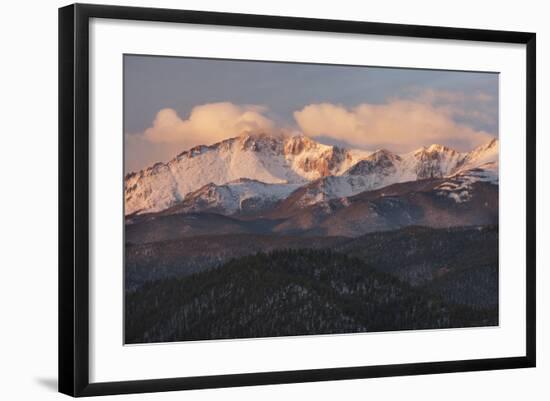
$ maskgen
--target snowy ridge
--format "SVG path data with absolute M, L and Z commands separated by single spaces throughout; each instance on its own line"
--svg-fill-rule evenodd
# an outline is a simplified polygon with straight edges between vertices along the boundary
M 357 161 L 356 156 L 359 152 L 352 153 L 342 148 L 320 144 L 304 136 L 282 137 L 244 134 L 238 137 L 225 140 L 210 146 L 198 146 L 182 153 L 167 163 L 158 163 L 148 169 L 135 173 L 128 174 L 125 179 L 125 215 L 161 211 L 183 200 L 187 194 L 200 188 L 209 183 L 220 185 L 243 178 L 259 181 L 269 184 L 303 184 L 322 177 L 341 173 Z
M 399 155 L 386 150 L 378 150 L 357 163 L 342 175 L 323 178 L 306 185 L 298 203 L 302 206 L 310 205 L 331 199 L 352 196 L 365 191 L 378 189 L 392 184 L 431 178 L 443 178 L 448 177 L 454 181 L 452 185 L 456 185 L 456 189 L 451 196 L 455 199 L 467 199 L 456 195 L 464 191 L 457 181 L 471 184 L 477 181 L 489 182 L 498 185 L 498 139 L 476 148 L 470 152 L 461 153 L 441 145 L 433 145 L 421 148 L 409 153 Z
M 495 185 L 499 185 L 499 173 L 498 140 L 495 139 L 487 144 L 478 147 L 466 155 L 461 165 L 456 168 L 456 173 L 449 177 L 449 181 L 442 184 L 438 187 L 438 195 L 447 196 L 459 203 L 465 202 L 471 199 L 472 185 L 476 182 L 488 182 Z
M 484 168 L 498 172 L 499 150 L 499 141 L 496 139 L 492 139 L 489 143 L 479 146 L 472 151 L 466 154 L 462 164 L 457 172 L 461 171 L 485 166 Z
M 183 152 L 167 163 L 158 163 L 138 173 L 128 174 L 125 179 L 125 215 L 162 211 L 173 207 L 180 212 L 188 211 L 215 210 L 229 214 L 249 210 L 257 210 L 292 195 L 299 205 L 306 206 L 336 198 L 350 197 L 364 191 L 378 189 L 392 184 L 431 178 L 449 178 L 449 184 L 440 186 L 440 193 L 462 202 L 468 200 L 468 190 L 474 182 L 483 181 L 498 185 L 498 139 L 493 140 L 468 152 L 458 152 L 445 146 L 436 144 L 404 154 L 396 154 L 384 149 L 372 153 L 358 150 L 349 150 L 334 146 L 324 145 L 302 135 L 287 137 L 245 134 L 208 146 L 198 146 Z
M 465 202 L 471 199 L 472 193 L 472 185 L 477 182 L 488 182 L 497 186 L 499 181 L 498 172 L 498 162 L 488 162 L 478 167 L 467 170 L 462 170 L 458 173 L 450 177 L 448 181 L 440 185 L 436 188 L 438 195 L 447 196 L 459 203 Z
M 210 183 L 191 193 L 187 194 L 182 202 L 167 211 L 171 214 L 176 213 L 184 213 L 209 211 L 227 214 L 242 213 L 258 211 L 274 205 L 278 201 L 285 198 L 293 191 L 298 188 L 301 184 L 267 184 L 259 181 L 242 178 L 222 185 L 218 185 Z

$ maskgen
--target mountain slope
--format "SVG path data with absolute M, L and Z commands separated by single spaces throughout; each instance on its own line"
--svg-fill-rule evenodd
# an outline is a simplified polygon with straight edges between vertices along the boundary
M 269 184 L 300 184 L 329 175 L 340 174 L 354 164 L 361 153 L 348 151 L 334 146 L 323 145 L 303 136 L 285 137 L 276 137 L 264 135 L 243 135 L 239 137 L 228 139 L 210 146 L 198 146 L 182 153 L 167 163 L 158 163 L 148 169 L 135 173 L 128 174 L 125 178 L 125 215 L 140 213 L 161 211 L 183 200 L 187 194 L 209 184 L 221 185 L 236 180 L 245 178 Z
M 180 277 L 218 267 L 231 259 L 263 252 L 270 252 L 282 249 L 316 249 L 327 248 L 348 242 L 349 238 L 335 237 L 310 237 L 248 234 L 227 234 L 229 235 L 187 236 L 173 240 L 162 240 L 157 242 L 137 243 L 127 243 L 125 249 L 125 290 L 134 290 L 149 281 L 156 281 L 172 277 Z
M 158 163 L 146 170 L 128 175 L 125 180 L 125 216 L 139 214 L 161 212 L 165 214 L 209 211 L 226 215 L 252 213 L 272 208 L 279 200 L 301 208 L 335 199 L 348 197 L 394 184 L 420 180 L 448 178 L 456 183 L 441 187 L 441 193 L 446 192 L 458 202 L 466 198 L 468 188 L 475 182 L 489 182 L 498 185 L 498 140 L 493 140 L 469 152 L 461 153 L 441 145 L 433 145 L 400 155 L 384 150 L 369 153 L 323 145 L 303 136 L 285 137 L 275 137 L 264 135 L 244 135 L 209 146 L 199 146 L 182 153 L 168 163 Z
M 381 188 L 392 184 L 425 179 L 451 177 L 461 174 L 465 182 L 467 176 L 470 182 L 480 181 L 488 181 L 498 184 L 498 141 L 494 140 L 489 143 L 481 146 L 468 153 L 460 153 L 441 145 L 435 145 L 402 155 L 394 154 L 387 150 L 380 150 L 359 161 L 342 175 L 324 177 L 307 184 L 292 194 L 290 201 L 303 207 L 332 199 L 352 196 L 365 191 Z
M 417 226 L 411 226 L 399 230 L 384 232 L 370 233 L 335 246 L 335 250 L 360 259 L 371 265 L 377 270 L 391 274 L 414 286 L 419 286 L 436 278 L 466 269 L 476 268 L 482 266 L 498 266 L 498 226 L 457 227 L 441 229 Z M 400 252 L 387 252 L 394 249 Z
M 293 193 L 265 216 L 274 220 L 278 219 L 282 221 L 273 227 L 272 231 L 282 234 L 322 235 L 355 237 L 371 232 L 392 230 L 411 225 L 422 225 L 430 227 L 445 227 L 492 224 L 498 224 L 498 186 L 481 180 L 469 181 L 470 176 L 459 175 L 450 178 L 428 179 L 395 184 L 376 190 L 363 192 L 355 196 L 328 200 L 304 207 Z
M 189 237 L 205 235 L 246 234 L 254 234 L 269 233 L 272 227 L 278 221 L 267 221 L 258 219 L 250 221 L 246 221 L 214 213 L 190 213 L 186 214 L 176 214 L 163 216 L 153 215 L 145 215 L 136 217 L 126 223 L 125 228 L 125 239 L 126 243 L 135 244 L 172 240 Z
M 326 250 L 294 250 L 255 255 L 232 260 L 220 268 L 179 279 L 174 279 L 147 284 L 135 292 L 127 294 L 125 301 L 125 343 L 138 343 L 233 338 L 242 338 L 385 331 L 411 329 L 488 326 L 498 324 L 498 312 L 493 309 L 477 310 L 447 303 L 436 295 L 420 291 L 386 274 L 378 272 L 359 260 Z
M 198 212 L 209 212 L 230 215 L 237 213 L 243 214 L 259 212 L 274 206 L 276 202 L 287 197 L 292 192 L 300 186 L 300 184 L 268 184 L 258 181 L 245 178 L 242 178 L 222 185 L 218 185 L 210 183 L 202 187 L 195 191 L 188 193 L 183 200 L 172 207 L 160 212 L 163 215 Z
M 294 194 L 279 202 L 273 207 L 229 216 L 211 212 L 178 212 L 179 205 L 159 213 L 151 213 L 127 217 L 125 229 L 127 242 L 134 244 L 172 240 L 208 235 L 267 234 L 300 236 L 357 237 L 371 232 L 395 230 L 406 226 L 417 225 L 438 228 L 498 224 L 498 186 L 489 181 L 483 181 L 485 177 L 474 177 L 460 173 L 452 177 L 411 181 L 392 185 L 372 191 L 366 191 L 354 196 L 328 200 L 305 206 L 295 202 Z M 469 169 L 470 174 L 477 172 Z

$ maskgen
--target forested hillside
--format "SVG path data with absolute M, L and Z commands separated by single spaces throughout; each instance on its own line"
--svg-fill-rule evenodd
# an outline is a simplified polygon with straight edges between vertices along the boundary
M 211 339 L 262 337 L 438 328 L 496 325 L 498 321 L 497 307 L 473 308 L 451 302 L 427 288 L 414 287 L 386 273 L 377 271 L 362 260 L 329 250 L 311 250 L 281 250 L 269 254 L 261 253 L 231 260 L 219 268 L 179 278 L 149 282 L 136 291 L 127 294 L 125 316 L 126 321 L 125 334 L 126 343 L 156 342 Z

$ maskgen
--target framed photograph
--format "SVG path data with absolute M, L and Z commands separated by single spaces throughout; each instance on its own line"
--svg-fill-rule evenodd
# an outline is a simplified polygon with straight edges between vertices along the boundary
M 59 9 L 59 391 L 74 396 L 84 396 L 534 367 L 535 363 L 535 34 L 531 33 L 225 13 L 77 4 Z

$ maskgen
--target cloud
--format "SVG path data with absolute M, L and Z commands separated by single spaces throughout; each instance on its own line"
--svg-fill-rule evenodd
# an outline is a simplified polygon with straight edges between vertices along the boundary
M 439 107 L 426 99 L 416 100 L 393 99 L 383 104 L 374 104 L 364 103 L 352 108 L 328 103 L 311 104 L 306 106 L 301 110 L 294 112 L 294 117 L 301 131 L 308 136 L 317 137 L 325 137 L 367 149 L 389 148 L 394 151 L 404 152 L 412 150 L 420 146 L 438 143 L 454 147 L 460 150 L 468 150 L 493 138 L 491 134 L 482 130 L 473 129 L 468 125 L 456 121 L 455 117 L 460 114 L 460 109 L 447 102 Z M 446 98 L 451 98 L 449 93 Z
M 470 92 L 458 91 L 450 91 L 411 87 L 408 91 L 407 99 L 429 104 L 434 106 L 440 111 L 444 111 L 457 121 L 474 126 L 495 131 L 498 130 L 498 97 L 479 90 L 475 90 Z
M 310 104 L 293 113 L 296 126 L 282 127 L 266 116 L 267 108 L 256 105 L 238 105 L 228 102 L 212 103 L 195 106 L 185 120 L 174 109 L 166 108 L 159 111 L 150 127 L 141 133 L 128 133 L 125 137 L 126 154 L 125 163 L 126 171 L 136 171 L 156 162 L 169 160 L 182 151 L 201 144 L 209 145 L 244 133 L 289 134 L 303 133 L 326 143 L 339 143 L 370 150 L 386 148 L 399 152 L 406 152 L 424 145 L 439 143 L 464 151 L 468 150 L 493 138 L 492 134 L 480 128 L 482 120 L 495 126 L 496 112 L 491 110 L 494 99 L 480 91 L 472 94 L 428 90 L 411 92 L 407 97 L 390 99 L 384 104 L 362 103 L 352 108 L 330 103 Z
M 170 108 L 161 109 L 156 115 L 151 126 L 141 133 L 126 133 L 125 138 L 125 172 L 137 171 L 156 162 L 169 160 L 182 151 L 198 145 L 208 145 L 246 133 L 252 134 L 263 133 L 274 135 L 280 132 L 273 121 L 264 115 L 267 109 L 257 105 L 238 105 L 228 102 L 219 102 L 200 105 L 193 108 L 187 119 L 181 118 L 175 110 Z
M 189 147 L 200 144 L 211 144 L 230 137 L 238 136 L 244 132 L 253 133 L 265 133 L 272 134 L 276 130 L 273 121 L 261 114 L 266 111 L 264 107 L 252 105 L 239 106 L 228 102 L 220 102 L 201 105 L 193 108 L 188 119 L 182 119 L 174 109 L 166 108 L 158 112 L 151 127 L 145 130 L 144 135 L 147 140 L 154 143 L 171 143 Z

